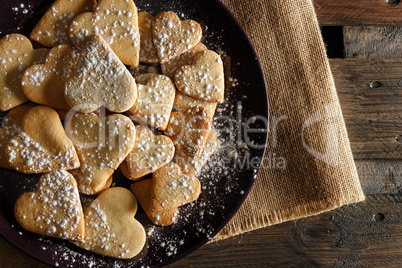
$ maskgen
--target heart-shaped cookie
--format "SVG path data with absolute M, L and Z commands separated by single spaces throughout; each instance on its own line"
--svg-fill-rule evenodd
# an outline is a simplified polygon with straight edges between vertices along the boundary
M 72 143 L 65 134 L 62 124 L 58 115 L 52 108 L 44 106 L 36 106 L 27 111 L 23 117 L 21 124 L 21 128 L 22 132 L 13 137 L 6 146 L 6 154 L 11 167 L 22 173 L 42 173 L 54 171 L 62 169 L 68 170 L 78 168 L 80 164 L 77 154 Z
M 177 150 L 197 160 L 201 157 L 201 154 L 211 129 L 212 120 L 207 110 L 201 107 L 194 107 L 182 113 L 183 112 L 172 112 L 165 134 L 174 142 Z
M 152 26 L 153 16 L 146 12 L 138 12 L 138 22 L 140 37 L 140 62 L 151 64 L 158 64 L 159 60 L 156 53 L 153 42 Z
M 31 42 L 25 36 L 18 34 L 9 34 L 0 39 L 0 110 L 5 111 L 17 106 L 28 101 L 23 92 L 21 86 L 21 77 L 27 67 L 31 66 L 31 65 L 44 62 L 49 50 L 44 48 L 38 49 L 33 49 Z
M 87 114 L 76 113 L 68 119 L 66 126 L 66 133 L 75 145 L 81 164 L 80 168 L 84 178 L 80 184 L 80 190 L 83 186 L 88 192 L 97 193 L 105 189 L 110 177 L 133 148 L 135 140 L 135 128 L 133 123 L 128 117 L 118 114 L 110 115 L 106 117 L 102 116 L 98 117 L 95 113 Z
M 99 35 L 103 37 L 123 63 L 130 66 L 137 67 L 139 63 L 140 39 L 138 24 L 138 20 L 137 9 L 133 1 L 123 0 L 99 0 L 95 12 L 89 12 L 78 15 L 71 24 L 70 29 L 70 36 L 73 43 L 77 46 L 81 48 L 92 35 Z
M 138 117 L 149 125 L 157 128 L 161 130 L 165 130 L 167 126 L 173 105 L 175 93 L 175 88 L 174 83 L 166 76 L 160 74 L 149 79 L 146 85 L 139 84 L 137 85 L 138 91 L 138 99 L 134 106 L 130 110 L 131 113 Z
M 84 217 L 81 205 L 80 198 L 74 177 L 66 171 L 62 170 L 42 175 L 39 181 L 35 192 L 26 193 L 19 197 L 15 204 L 14 211 L 15 217 L 19 224 L 25 229 L 32 232 L 44 235 L 76 241 L 80 241 L 84 239 L 84 227 L 85 229 Z
M 78 51 L 69 45 L 61 45 L 53 48 L 49 53 L 44 64 L 33 65 L 26 70 L 22 77 L 22 88 L 25 95 L 28 99 L 36 103 L 49 106 L 58 109 L 65 110 L 69 110 L 70 108 L 64 97 L 65 83 L 75 66 L 78 56 Z
M 206 46 L 202 43 L 200 42 L 195 46 L 182 54 L 171 60 L 167 62 L 161 64 L 161 69 L 163 74 L 174 80 L 176 70 L 185 65 L 191 65 L 193 62 L 195 56 L 198 52 L 208 50 Z
M 201 189 L 201 185 L 199 181 L 195 176 L 183 174 L 177 164 L 172 162 L 159 169 L 153 174 L 151 192 L 151 209 L 157 211 L 165 211 L 168 209 L 175 208 L 194 201 L 199 197 Z
M 7 159 L 6 150 L 6 146 L 10 140 L 17 134 L 21 133 L 21 126 L 23 117 L 28 110 L 33 107 L 26 105 L 21 105 L 11 109 L 5 118 L 4 118 L 3 122 L 3 126 L 0 130 L 0 168 L 12 169 Z
M 170 162 L 173 158 L 175 149 L 172 140 L 166 136 L 162 135 L 154 135 L 148 127 L 137 125 L 136 128 L 136 141 L 133 149 L 126 158 L 128 178 L 135 180 L 153 172 L 164 165 Z
M 139 202 L 146 213 L 148 217 L 154 224 L 162 226 L 167 226 L 173 224 L 177 217 L 178 213 L 178 208 L 172 208 L 160 210 L 154 209 L 151 208 L 151 198 L 152 180 L 150 177 L 149 179 L 145 179 L 137 182 L 131 185 L 130 187 Z
M 213 115 L 214 116 L 217 105 L 217 103 L 201 100 L 190 96 L 185 94 L 178 90 L 176 90 L 175 98 L 174 103 L 173 105 L 175 109 L 182 112 L 192 108 L 195 107 L 199 106 L 207 110 L 212 119 Z
M 69 170 L 69 171 L 74 177 L 77 183 L 79 192 L 88 195 L 95 195 L 99 194 L 110 187 L 112 183 L 113 179 L 113 176 L 110 176 L 105 183 L 103 188 L 101 188 L 96 192 L 94 192 L 92 188 L 88 187 L 88 185 L 87 178 L 83 175 L 82 171 L 78 168 L 78 169 Z
M 76 16 L 84 12 L 89 12 L 93 10 L 96 4 L 96 0 L 56 0 L 41 18 L 33 30 L 30 35 L 30 39 L 36 41 L 45 46 L 52 47 L 63 44 L 72 44 L 69 35 L 69 26 L 75 17 Z
M 184 174 L 188 174 L 196 176 L 198 175 L 202 168 L 207 162 L 211 156 L 215 153 L 219 145 L 219 141 L 215 133 L 212 130 L 209 135 L 205 145 L 202 151 L 201 156 L 198 160 L 196 160 L 183 153 L 179 151 L 175 153 L 174 160 Z
M 85 240 L 76 244 L 80 247 L 106 256 L 117 258 L 129 259 L 137 255 L 141 251 L 145 244 L 146 240 L 146 235 L 143 227 L 134 217 L 137 211 L 137 201 L 134 195 L 127 189 L 119 187 L 115 187 L 102 192 L 90 205 L 84 212 L 85 220 Z
M 193 65 L 186 65 L 181 67 L 176 71 L 175 78 L 175 82 L 177 89 L 186 94 L 199 99 L 207 101 L 221 103 L 224 99 L 224 74 L 223 63 L 219 55 L 211 50 L 208 50 L 197 53 L 193 61 Z
M 168 11 L 170 12 L 162 12 L 155 16 L 152 24 L 153 40 L 157 55 L 161 64 L 173 59 L 195 46 L 200 42 L 202 35 L 202 28 L 198 23 L 192 20 L 187 20 L 181 21 L 179 17 L 174 12 Z
M 97 110 L 99 107 L 104 106 L 110 111 L 118 113 L 126 111 L 133 106 L 137 98 L 137 89 L 135 80 L 130 73 L 104 40 L 100 36 L 96 35 L 90 39 L 82 49 L 75 68 L 67 80 L 65 91 L 65 97 L 68 104 L 76 111 L 87 113 Z

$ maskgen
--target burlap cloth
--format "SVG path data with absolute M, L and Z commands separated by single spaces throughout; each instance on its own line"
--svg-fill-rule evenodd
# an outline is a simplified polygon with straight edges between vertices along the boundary
M 221 239 L 259 228 L 286 221 L 317 214 L 347 204 L 364 200 L 363 194 L 353 159 L 346 130 L 317 21 L 311 0 L 222 0 L 244 27 L 258 54 L 265 74 L 270 102 L 270 114 L 271 118 L 270 135 L 264 164 L 253 189 L 243 206 L 231 221 L 218 235 L 215 239 Z M 43 267 L 40 263 L 14 248 L 1 238 L 0 243 L 0 267 Z

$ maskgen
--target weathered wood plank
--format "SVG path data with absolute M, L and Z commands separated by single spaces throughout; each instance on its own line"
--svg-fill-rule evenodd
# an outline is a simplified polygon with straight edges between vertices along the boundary
M 402 58 L 402 27 L 386 27 L 364 26 L 347 26 L 343 28 L 345 57 L 352 58 Z
M 395 138 L 402 133 L 402 59 L 331 59 L 330 62 L 336 85 L 351 144 L 353 154 L 356 159 L 368 158 L 377 159 L 402 159 L 402 143 Z
M 313 0 L 319 23 L 322 25 L 340 25 L 344 26 L 349 25 L 384 25 L 393 26 L 402 25 L 402 3 L 394 5 L 388 4 L 386 0 Z
M 355 161 L 357 169 L 363 190 L 365 194 L 402 194 L 402 160 L 371 160 L 357 160 Z
M 304 267 L 401 267 L 402 261 L 402 195 L 368 195 L 366 201 L 356 204 L 348 205 L 330 212 L 262 229 L 207 245 L 185 258 L 176 263 L 172 267 Z

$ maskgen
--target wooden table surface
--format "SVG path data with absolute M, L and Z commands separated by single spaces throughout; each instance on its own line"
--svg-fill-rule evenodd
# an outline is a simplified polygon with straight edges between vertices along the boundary
M 337 0 L 313 0 L 320 22 L 339 96 L 354 156 L 364 191 L 367 197 L 364 202 L 347 206 L 316 216 L 288 222 L 243 234 L 232 238 L 208 244 L 171 266 L 178 267 L 300 267 L 402 267 L 402 2 L 394 0 Z

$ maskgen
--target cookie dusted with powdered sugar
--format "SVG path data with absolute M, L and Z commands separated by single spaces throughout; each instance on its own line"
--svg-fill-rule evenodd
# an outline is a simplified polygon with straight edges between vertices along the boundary
M 114 114 L 104 117 L 100 117 L 94 113 L 88 114 L 76 113 L 66 122 L 66 133 L 70 138 L 74 144 L 81 163 L 80 169 L 83 176 L 80 180 L 80 185 L 79 189 L 84 193 L 99 193 L 110 185 L 110 177 L 133 148 L 135 141 L 135 128 L 133 123 L 128 117 L 118 114 Z
M 138 94 L 138 99 L 134 106 L 130 110 L 131 113 L 138 117 L 146 123 L 161 130 L 165 130 L 167 126 L 173 105 L 175 93 L 175 87 L 173 81 L 165 75 L 156 75 L 149 79 L 145 85 L 141 84 L 137 84 Z
M 140 36 L 140 62 L 151 64 L 158 64 L 159 62 L 153 42 L 152 26 L 152 22 L 154 17 L 150 14 L 146 12 L 138 12 L 138 21 Z
M 51 108 L 46 106 L 36 106 L 27 111 L 23 117 L 21 124 L 21 132 L 12 138 L 6 146 L 6 153 L 8 161 L 11 167 L 20 172 L 25 173 L 45 173 L 62 169 L 66 170 L 78 168 L 80 164 L 76 151 L 72 142 L 66 135 L 57 112 Z
M 67 102 L 74 110 L 85 113 L 93 112 L 104 105 L 109 111 L 118 113 L 126 111 L 132 107 L 137 99 L 137 88 L 135 80 L 124 65 L 101 36 L 97 35 L 91 38 L 82 49 L 75 68 L 67 80 L 65 86 L 65 98 Z
M 126 173 L 127 177 L 133 180 L 137 180 L 148 174 L 150 174 L 171 161 L 174 155 L 175 149 L 174 145 L 171 139 L 164 135 L 155 135 L 148 127 L 137 125 L 136 128 L 136 141 L 133 150 L 128 155 L 126 159 L 127 169 Z
M 135 3 L 133 1 L 121 0 L 99 0 L 96 8 L 94 12 L 89 12 L 78 15 L 73 21 L 70 26 L 70 38 L 75 46 L 82 48 L 89 39 L 95 35 L 100 35 L 110 46 L 115 53 L 125 65 L 137 67 L 139 63 L 140 39 L 137 10 Z
M 151 208 L 152 198 L 151 200 L 152 178 L 148 178 L 137 182 L 131 185 L 131 189 L 136 197 L 138 201 L 146 213 L 148 217 L 154 224 L 162 226 L 167 226 L 173 224 L 177 218 L 178 214 L 178 209 L 179 208 L 175 207 L 164 209 Z
M 34 192 L 29 192 L 24 194 L 17 199 L 14 208 L 15 217 L 19 224 L 25 229 L 32 232 L 48 236 L 76 241 L 80 241 L 84 239 L 84 233 L 85 223 L 79 195 L 74 177 L 66 171 L 61 170 L 42 175 Z
M 65 85 L 66 81 L 72 72 L 76 64 L 79 53 L 76 49 L 69 45 L 62 45 L 52 48 L 46 58 L 46 63 L 34 65 L 28 68 L 24 73 L 22 77 L 22 88 L 25 95 L 30 101 L 40 104 L 63 110 L 69 110 L 70 107 L 64 97 Z
M 204 51 L 208 50 L 206 46 L 202 43 L 201 42 L 197 44 L 197 45 L 185 52 L 173 59 L 164 63 L 161 63 L 161 69 L 163 74 L 174 80 L 176 70 L 185 65 L 191 65 L 193 62 L 194 58 L 198 52 Z
M 177 151 L 179 151 L 197 160 L 201 157 L 201 154 L 209 134 L 211 130 L 212 120 L 207 110 L 201 107 L 195 107 L 183 112 L 172 112 L 165 134 L 174 142 Z
M 173 107 L 174 105 L 174 108 L 181 112 L 185 111 L 194 107 L 201 107 L 208 111 L 208 112 L 211 117 L 211 120 L 214 115 L 217 107 L 217 103 L 201 100 L 190 96 L 185 94 L 178 90 L 176 90 L 176 92 Z
M 152 26 L 153 40 L 157 55 L 160 63 L 164 63 L 173 59 L 195 46 L 200 42 L 202 35 L 202 28 L 198 23 L 192 20 L 187 20 L 181 21 L 179 17 L 173 12 L 169 11 L 170 12 L 162 12 L 155 16 Z
M 135 196 L 127 189 L 119 187 L 114 187 L 105 191 L 96 198 L 88 207 L 84 212 L 85 222 L 85 239 L 81 242 L 75 243 L 80 247 L 97 253 L 103 255 L 116 258 L 126 259 L 130 259 L 139 254 L 145 245 L 146 239 L 146 234 L 143 227 L 134 217 L 137 212 L 138 205 Z
M 177 164 L 172 162 L 157 170 L 153 175 L 151 189 L 151 201 L 150 210 L 163 211 L 178 207 L 195 201 L 199 197 L 201 190 L 201 185 L 199 181 L 195 176 L 183 174 Z
M 176 152 L 174 158 L 175 163 L 177 163 L 183 173 L 192 175 L 197 176 L 200 172 L 202 168 L 207 162 L 211 156 L 215 153 L 219 145 L 219 141 L 215 133 L 212 130 L 208 136 L 205 146 L 202 151 L 200 158 L 197 160 L 179 151 Z
M 13 169 L 8 161 L 6 150 L 6 146 L 12 138 L 16 135 L 21 133 L 22 120 L 25 114 L 28 110 L 33 107 L 26 105 L 21 105 L 11 109 L 5 118 L 4 117 L 3 123 L 3 127 L 0 128 L 0 168 Z
M 96 0 L 56 0 L 41 18 L 32 31 L 30 35 L 30 39 L 48 47 L 54 47 L 63 44 L 72 44 L 69 33 L 69 27 L 74 18 L 81 13 L 93 11 L 96 4 Z
M 95 195 L 99 194 L 110 187 L 113 181 L 113 175 L 110 176 L 103 185 L 104 186 L 99 188 L 95 191 L 89 186 L 88 185 L 88 178 L 84 176 L 84 175 L 80 169 L 76 169 L 70 170 L 69 171 L 74 177 L 77 183 L 78 189 L 80 193 L 88 195 Z
M 224 80 L 224 72 L 223 63 L 220 56 L 216 53 L 210 50 L 206 51 L 202 51 L 196 54 L 192 65 L 187 65 L 183 66 L 176 71 L 175 78 L 175 82 L 177 89 L 183 93 L 192 97 L 206 101 L 220 103 L 224 101 L 224 89 L 225 85 Z
M 9 34 L 0 39 L 0 111 L 6 111 L 28 101 L 22 90 L 21 83 L 21 78 L 26 68 L 34 64 L 44 63 L 47 53 L 48 55 L 49 50 L 44 48 L 38 49 L 33 49 L 31 42 L 25 36 L 18 34 Z

